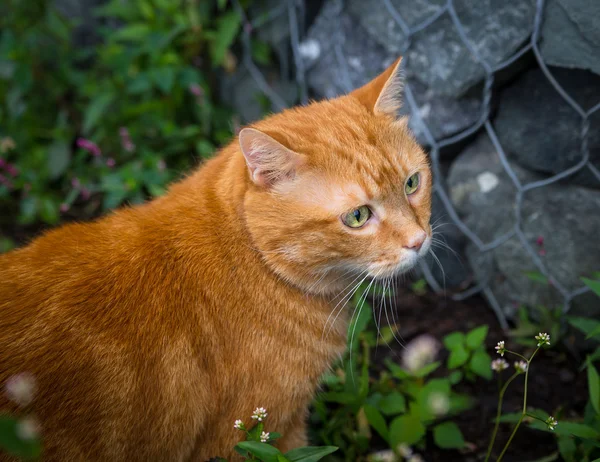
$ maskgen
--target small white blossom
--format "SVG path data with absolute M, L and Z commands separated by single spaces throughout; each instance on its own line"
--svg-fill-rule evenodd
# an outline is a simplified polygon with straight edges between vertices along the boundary
M 523 361 L 518 361 L 513 364 L 518 373 L 523 373 L 527 371 L 528 366 L 527 362 Z
M 416 371 L 434 360 L 439 348 L 439 344 L 437 340 L 431 336 L 427 335 L 421 335 L 409 343 L 404 350 L 403 355 L 403 366 L 410 371 Z
M 373 462 L 397 462 L 398 460 L 396 456 L 393 451 L 394 450 L 383 450 L 372 454 L 368 457 L 368 461 Z
M 38 438 L 40 434 L 40 427 L 36 420 L 30 417 L 26 417 L 17 422 L 16 431 L 18 437 L 22 440 L 29 441 L 34 440 Z
M 262 443 L 266 443 L 269 440 L 270 434 L 269 432 L 264 432 L 264 431 L 261 433 L 260 440 Z
M 412 448 L 405 443 L 401 443 L 397 448 L 398 453 L 404 458 L 408 458 L 412 456 L 413 454 Z
M 491 369 L 497 372 L 500 372 L 508 368 L 509 366 L 508 362 L 503 359 L 498 358 L 498 359 L 492 361 L 491 365 Z
M 28 406 L 33 400 L 36 389 L 35 379 L 32 374 L 26 373 L 21 373 L 11 377 L 6 381 L 5 390 L 7 397 L 12 401 L 20 406 Z
M 418 454 L 415 454 L 409 458 L 408 461 L 409 462 L 425 462 L 423 458 Z
M 495 348 L 498 354 L 500 354 L 500 356 L 504 356 L 505 351 L 505 342 L 500 340 Z
M 445 415 L 449 411 L 450 405 L 449 400 L 446 394 L 437 392 L 429 394 L 428 403 L 429 409 L 433 414 L 437 416 L 441 416 Z
M 234 422 L 234 428 L 240 430 L 245 430 L 245 427 L 242 421 L 242 420 L 239 419 Z
M 534 337 L 538 341 L 537 345 L 538 347 L 543 346 L 545 345 L 550 346 L 550 336 L 546 333 L 540 333 Z
M 266 419 L 267 415 L 268 415 L 266 409 L 262 407 L 258 408 L 256 408 L 252 416 L 252 419 L 259 420 L 257 421 L 261 422 Z
M 558 423 L 556 419 L 554 417 L 550 416 L 545 422 L 549 430 L 554 430 Z

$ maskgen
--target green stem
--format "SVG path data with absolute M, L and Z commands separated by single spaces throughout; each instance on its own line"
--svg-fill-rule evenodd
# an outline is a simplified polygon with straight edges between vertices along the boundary
M 496 439 L 497 433 L 499 427 L 502 408 L 503 398 L 508 386 L 519 374 L 518 372 L 512 375 L 507 381 L 501 389 L 499 394 L 499 398 L 496 418 L 493 432 L 492 437 L 488 446 L 487 454 L 484 462 L 488 462 Z
M 522 414 L 509 438 L 496 462 L 501 462 L 502 459 L 514 437 L 520 425 L 524 418 L 527 413 L 527 405 L 528 383 L 528 377 L 530 369 L 530 364 L 532 360 L 538 351 L 540 347 L 538 346 L 529 359 L 524 358 L 527 362 L 527 369 L 525 372 L 524 397 Z
M 545 424 L 546 424 L 546 420 L 543 419 L 532 414 L 527 413 L 526 416 L 534 419 L 544 423 Z

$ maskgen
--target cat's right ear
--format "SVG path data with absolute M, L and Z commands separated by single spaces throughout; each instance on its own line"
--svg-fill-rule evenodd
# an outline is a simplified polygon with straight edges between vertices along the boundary
M 403 87 L 403 77 L 401 67 L 402 58 L 400 57 L 378 76 L 363 86 L 349 93 L 359 100 L 368 110 L 377 115 L 384 114 L 396 117 L 398 111 L 402 104 L 401 92 Z
M 239 134 L 239 140 L 240 146 L 248 167 L 252 181 L 259 186 L 270 187 L 281 181 L 292 179 L 295 177 L 298 166 L 301 164 L 301 156 L 283 145 L 270 136 L 256 129 L 250 128 L 243 128 Z

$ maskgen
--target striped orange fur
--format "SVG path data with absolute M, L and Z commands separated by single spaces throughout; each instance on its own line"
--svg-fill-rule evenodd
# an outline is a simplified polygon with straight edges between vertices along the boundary
M 48 232 L 25 247 L 0 256 L 0 384 L 21 371 L 35 375 L 38 390 L 31 409 L 39 420 L 44 440 L 43 461 L 204 461 L 216 455 L 236 460 L 233 447 L 243 435 L 232 427 L 236 419 L 248 420 L 254 408 L 261 406 L 268 409 L 267 430 L 284 434 L 278 445 L 284 451 L 306 444 L 305 416 L 321 375 L 345 349 L 346 313 L 341 314 L 330 329 L 335 297 L 359 275 L 387 277 L 413 266 L 429 247 L 431 176 L 426 156 L 408 132 L 406 120 L 397 118 L 399 73 L 398 61 L 376 79 L 348 95 L 284 111 L 248 127 L 220 153 L 182 181 L 172 185 L 165 196 L 140 206 L 123 208 L 95 222 L 66 225 Z M 373 215 L 359 230 L 347 227 L 339 217 L 361 205 L 368 205 Z M 420 176 L 419 190 L 409 196 L 405 194 L 406 179 L 417 171 Z M 0 412 L 19 412 L 4 394 L 0 398 Z

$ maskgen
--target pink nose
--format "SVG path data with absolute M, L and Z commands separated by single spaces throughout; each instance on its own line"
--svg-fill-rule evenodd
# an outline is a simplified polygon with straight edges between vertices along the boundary
M 413 234 L 409 239 L 404 248 L 410 249 L 418 252 L 421 248 L 427 237 L 425 231 L 420 231 Z

